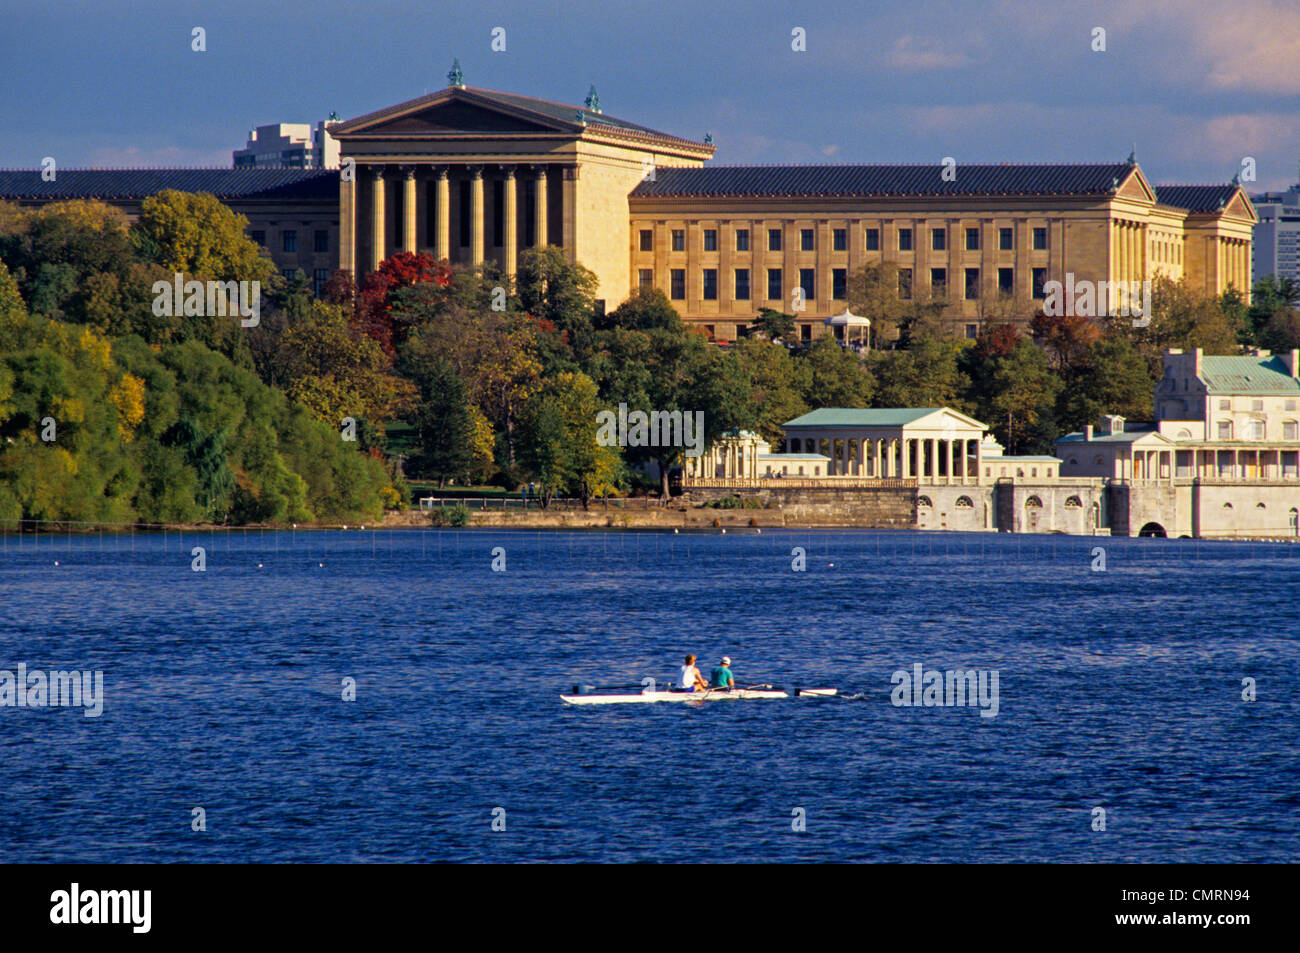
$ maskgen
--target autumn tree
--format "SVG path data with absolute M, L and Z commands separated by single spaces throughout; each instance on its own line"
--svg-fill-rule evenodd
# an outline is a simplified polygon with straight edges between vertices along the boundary
M 381 428 L 407 406 L 415 390 L 410 383 L 391 372 L 392 363 L 377 341 L 361 334 L 349 325 L 348 315 L 340 306 L 314 301 L 306 317 L 282 332 L 276 363 L 276 377 L 289 397 L 305 405 L 319 418 L 337 428 L 344 417 L 365 418 Z

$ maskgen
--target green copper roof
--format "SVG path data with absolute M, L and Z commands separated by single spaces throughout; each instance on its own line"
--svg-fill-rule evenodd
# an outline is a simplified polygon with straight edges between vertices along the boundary
M 821 408 L 782 424 L 784 428 L 797 427 L 889 427 L 902 426 L 938 412 L 944 408 L 891 408 L 869 409 L 841 408 Z
M 1202 361 L 1202 376 L 1210 394 L 1300 394 L 1300 380 L 1291 377 L 1286 365 L 1280 356 L 1265 357 L 1247 356 L 1203 356 Z

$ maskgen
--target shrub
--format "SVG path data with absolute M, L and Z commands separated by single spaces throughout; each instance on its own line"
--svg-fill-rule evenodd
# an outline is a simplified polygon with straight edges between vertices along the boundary
M 470 513 L 468 507 L 461 503 L 457 503 L 451 506 L 434 508 L 431 513 L 430 518 L 432 525 L 436 527 L 463 527 L 469 524 Z

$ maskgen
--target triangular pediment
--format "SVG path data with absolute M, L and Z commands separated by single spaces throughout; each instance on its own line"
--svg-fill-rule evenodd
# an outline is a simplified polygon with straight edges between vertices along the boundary
M 332 128 L 331 132 L 337 138 L 345 139 L 350 136 L 381 137 L 386 136 L 450 136 L 473 135 L 496 136 L 555 133 L 569 134 L 582 127 L 558 120 L 541 112 L 498 101 L 464 88 L 449 88 L 427 96 L 353 119 Z
M 554 132 L 556 127 L 514 116 L 476 104 L 460 101 L 449 101 L 403 116 L 397 117 L 375 125 L 366 130 L 367 134 L 496 134 Z
M 1238 188 L 1226 205 L 1222 214 L 1247 220 L 1253 222 L 1258 222 L 1258 216 L 1243 189 Z
M 920 430 L 977 429 L 982 431 L 988 429 L 987 425 L 968 416 L 950 408 L 945 407 L 936 409 L 932 412 L 908 423 L 905 429 Z
M 1139 167 L 1134 165 L 1131 171 L 1120 183 L 1116 191 L 1116 196 L 1142 202 L 1155 203 L 1156 199 L 1155 191 L 1142 173 Z

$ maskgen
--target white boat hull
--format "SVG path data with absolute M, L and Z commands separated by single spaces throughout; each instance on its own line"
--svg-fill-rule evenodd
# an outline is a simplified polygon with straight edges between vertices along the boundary
M 640 704 L 666 702 L 692 702 L 779 699 L 791 697 L 788 692 L 778 689 L 719 689 L 699 692 L 684 692 L 646 691 L 635 694 L 564 694 L 560 696 L 564 703 L 576 705 L 613 704 Z M 797 689 L 796 695 L 828 697 L 836 694 L 837 689 Z

